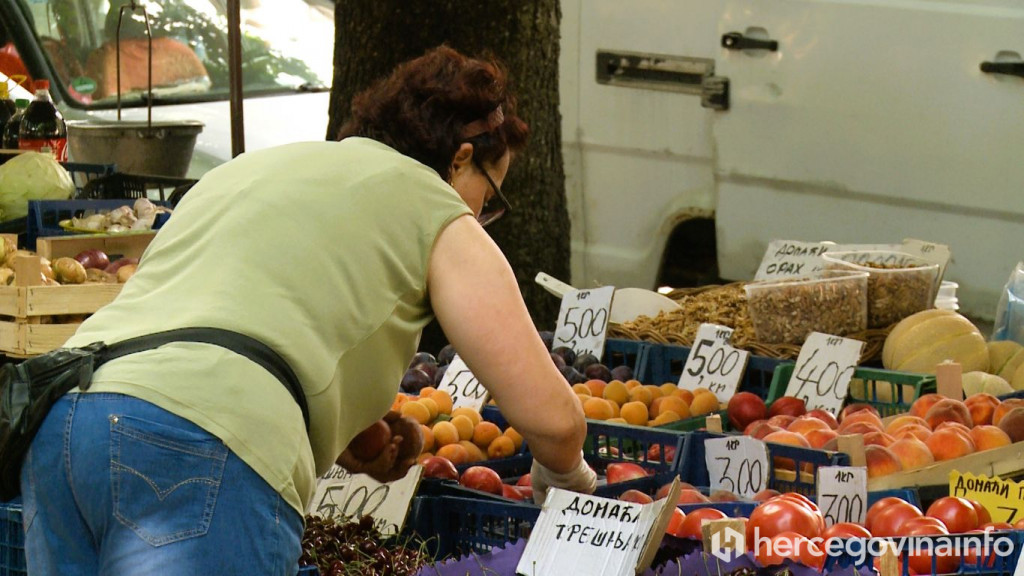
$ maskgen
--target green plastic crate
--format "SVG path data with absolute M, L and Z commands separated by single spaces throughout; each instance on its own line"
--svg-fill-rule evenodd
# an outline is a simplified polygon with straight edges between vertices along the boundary
M 868 367 L 856 367 L 845 404 L 856 403 L 866 403 L 875 407 L 882 418 L 907 412 L 914 401 L 922 395 L 936 390 L 936 384 L 934 375 L 900 372 Z M 785 395 L 786 388 L 792 375 L 795 363 L 788 363 L 777 366 L 766 403 L 770 406 L 773 401 Z

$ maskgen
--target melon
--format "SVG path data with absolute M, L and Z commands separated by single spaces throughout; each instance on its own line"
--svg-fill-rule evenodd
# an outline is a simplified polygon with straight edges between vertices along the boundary
M 989 372 L 999 376 L 1008 382 L 1012 382 L 1015 372 L 1020 365 L 1024 363 L 1024 346 L 1014 341 L 992 341 L 987 344 L 989 352 L 990 363 Z
M 984 372 L 978 371 L 963 373 L 962 379 L 965 398 L 980 393 L 986 393 L 997 397 L 1007 394 L 1012 393 L 1014 390 L 1008 382 L 1002 377 Z
M 935 374 L 936 365 L 946 361 L 958 362 L 964 373 L 974 371 L 988 371 L 990 361 L 988 347 L 978 328 L 965 317 L 952 310 L 930 309 L 909 316 L 898 323 L 886 338 L 882 354 L 883 366 L 887 369 L 908 372 Z
M 1016 368 L 1010 381 L 1011 386 L 1016 390 L 1024 390 L 1024 364 L 1022 364 Z

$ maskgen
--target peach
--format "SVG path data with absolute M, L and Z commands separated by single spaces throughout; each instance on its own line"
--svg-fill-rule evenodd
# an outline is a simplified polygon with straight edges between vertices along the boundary
M 831 429 L 827 423 L 817 418 L 804 415 L 806 416 L 797 417 L 787 428 L 788 431 L 800 434 L 806 437 L 808 432 L 815 430 L 829 430 Z
M 899 439 L 888 447 L 891 452 L 897 456 L 904 470 L 910 470 L 934 463 L 935 459 L 928 446 L 922 441 L 911 435 L 908 435 Z
M 767 420 L 760 423 L 755 423 L 748 427 L 748 435 L 754 438 L 763 440 L 768 435 L 776 432 L 783 431 L 783 428 L 767 423 Z
M 901 462 L 897 456 L 888 448 L 875 445 L 865 446 L 865 454 L 868 476 L 870 478 L 880 477 L 899 472 L 903 470 Z
M 837 431 L 841 435 L 862 434 L 866 434 L 870 432 L 881 432 L 882 430 L 881 426 L 866 422 L 856 422 L 847 426 L 844 422 Z
M 783 430 L 769 434 L 763 438 L 763 441 L 796 446 L 807 448 L 811 447 L 807 439 L 802 435 L 792 432 Z M 792 459 L 786 458 L 774 458 L 774 464 L 776 469 L 795 470 L 795 463 Z
M 837 430 L 842 434 L 852 425 L 858 423 L 866 423 L 881 431 L 884 427 L 880 417 L 876 414 L 866 410 L 850 414 L 843 419 Z
M 1003 401 L 996 407 L 993 413 L 992 422 L 993 425 L 998 425 L 1003 416 L 1015 407 L 1024 407 L 1024 398 L 1011 398 Z
M 922 418 L 908 414 L 904 414 L 895 418 L 887 424 L 884 431 L 890 434 L 895 434 L 902 428 L 911 424 L 915 425 L 928 426 L 926 421 Z
M 838 417 L 838 422 L 845 421 L 846 417 L 854 413 L 862 411 L 867 411 L 878 416 L 878 412 L 876 408 L 870 404 L 862 402 L 857 403 L 847 404 L 841 411 Z
M 930 393 L 928 394 L 924 394 L 914 401 L 908 413 L 911 415 L 924 418 L 930 407 L 941 400 L 946 398 L 936 393 Z
M 824 449 L 824 447 L 829 441 L 838 437 L 838 433 L 834 430 L 829 429 L 827 430 L 810 430 L 805 436 L 812 448 L 820 449 Z
M 931 436 L 933 432 L 925 425 L 920 425 L 912 424 L 903 427 L 893 435 L 898 439 L 907 436 L 911 436 L 923 441 L 927 440 L 927 438 Z
M 876 431 L 864 433 L 863 440 L 865 445 L 875 445 L 887 447 L 895 442 L 895 438 L 892 436 L 883 432 Z
M 925 442 L 929 449 L 932 453 L 936 461 L 941 461 L 948 460 L 965 456 L 974 452 L 976 448 L 973 441 L 969 435 L 965 437 L 961 431 L 951 428 L 935 431 Z
M 1018 407 L 1010 410 L 999 420 L 998 427 L 1003 430 L 1014 443 L 1024 440 L 1024 407 Z
M 1012 444 L 1012 440 L 1008 434 L 999 427 L 991 425 L 980 425 L 971 429 L 970 433 L 971 437 L 975 444 L 977 451 L 982 451 Z
M 814 409 L 807 412 L 805 415 L 816 418 L 824 422 L 833 430 L 838 429 L 838 422 L 835 415 L 828 411 L 823 409 Z
M 996 407 L 1000 404 L 1000 400 L 991 394 L 983 393 L 978 393 L 967 398 L 964 402 L 970 413 L 974 426 L 992 424 L 992 418 Z
M 796 416 L 781 414 L 770 417 L 767 422 L 775 426 L 785 429 L 796 420 Z
M 945 398 L 935 403 L 929 408 L 924 417 L 933 430 L 940 424 L 944 422 L 957 422 L 969 427 L 973 425 L 971 414 L 964 402 L 948 398 Z

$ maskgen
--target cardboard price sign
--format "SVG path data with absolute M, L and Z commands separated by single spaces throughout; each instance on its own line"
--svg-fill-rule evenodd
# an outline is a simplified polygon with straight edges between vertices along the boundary
M 735 394 L 749 359 L 749 351 L 734 349 L 729 343 L 733 332 L 732 328 L 711 324 L 702 324 L 699 328 L 681 375 L 678 386 L 691 391 L 703 386 L 715 394 L 719 402 L 727 402 Z
M 824 266 L 821 255 L 834 247 L 834 242 L 807 242 L 783 240 L 772 240 L 767 248 L 757 272 L 754 277 L 755 281 L 780 279 L 803 276 L 822 270 Z
M 841 411 L 856 366 L 859 361 L 864 342 L 815 332 L 810 335 L 802 346 L 790 380 L 786 389 L 786 395 L 804 399 L 807 411 L 821 408 L 837 414 Z
M 819 468 L 817 476 L 817 502 L 828 526 L 843 522 L 852 522 L 862 524 L 866 516 L 867 504 L 867 471 L 865 467 L 830 466 Z
M 587 574 L 603 576 L 616 576 L 639 573 L 650 565 L 663 537 L 674 508 L 665 503 L 678 501 L 679 481 L 677 477 L 669 491 L 668 497 L 649 504 L 641 504 L 577 493 L 555 488 L 550 489 L 515 572 L 525 576 L 538 576 L 546 574 Z
M 404 478 L 383 485 L 366 474 L 352 474 L 335 464 L 318 482 L 308 513 L 331 518 L 342 523 L 355 521 L 366 515 L 373 517 L 377 527 L 383 535 L 395 535 L 401 532 L 423 471 L 422 466 L 416 465 L 411 468 Z
M 984 475 L 977 475 L 952 471 L 950 475 L 950 483 L 949 492 L 950 496 L 967 498 L 977 501 L 988 511 L 995 522 L 1007 522 L 1012 524 L 1024 517 L 1024 483 L 1004 480 L 997 477 L 990 478 Z
M 600 288 L 585 290 L 574 290 L 566 293 L 562 299 L 554 337 L 554 347 L 567 346 L 580 355 L 590 353 L 600 360 L 603 353 L 614 287 L 605 286 Z
M 451 396 L 453 403 L 453 408 L 468 407 L 478 411 L 488 402 L 489 393 L 479 381 L 461 358 L 456 354 L 446 370 L 438 389 L 443 390 Z
M 767 487 L 770 471 L 767 446 L 764 442 L 747 436 L 732 436 L 723 438 L 710 438 L 705 440 L 705 459 L 709 474 L 711 488 L 726 490 L 741 496 L 751 497 Z

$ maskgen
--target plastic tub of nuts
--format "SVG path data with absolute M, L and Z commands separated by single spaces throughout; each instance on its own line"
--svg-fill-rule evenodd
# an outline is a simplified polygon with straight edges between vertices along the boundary
M 912 314 L 933 307 L 935 296 L 935 284 L 938 279 L 939 265 L 900 251 L 846 251 L 825 253 L 822 257 L 828 269 L 868 272 L 868 328 L 885 328 Z
M 858 271 L 824 270 L 810 275 L 798 278 L 749 283 L 744 286 L 747 298 L 748 314 L 759 342 L 772 343 L 802 344 L 812 332 L 821 332 L 838 336 L 843 336 L 866 329 L 868 305 L 868 273 Z

